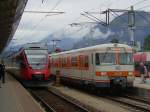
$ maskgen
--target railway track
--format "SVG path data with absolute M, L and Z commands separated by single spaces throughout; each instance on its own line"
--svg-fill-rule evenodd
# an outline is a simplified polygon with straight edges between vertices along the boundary
M 133 108 L 136 110 L 140 110 L 140 112 L 150 112 L 150 102 L 146 101 L 147 100 L 142 100 L 142 99 L 130 96 L 116 97 L 112 96 L 114 97 L 108 96 L 106 96 L 107 99 L 117 102 L 121 104 L 123 104 Z
M 92 93 L 88 91 L 84 90 L 80 88 L 73 88 L 78 90 L 79 90 L 79 91 L 84 93 L 88 93 L 88 94 L 93 96 L 93 95 L 97 97 L 97 98 L 100 97 L 104 99 L 105 99 L 116 102 L 117 103 L 121 104 L 124 108 L 128 110 L 129 109 L 130 111 L 137 112 L 150 112 L 150 101 L 146 99 L 141 98 L 137 96 L 129 95 L 116 96 L 112 95 L 114 96 L 110 96 L 110 94 L 101 94 L 100 92 L 100 94 L 96 92 Z
M 137 101 L 145 103 L 150 105 L 150 100 L 143 98 L 131 95 L 124 95 L 125 98 L 127 98 Z
M 76 103 L 75 103 L 72 101 L 66 98 L 65 97 L 58 94 L 56 92 L 45 89 L 31 89 L 33 90 L 29 90 L 34 97 L 41 102 L 47 112 L 89 112 L 89 110 Z

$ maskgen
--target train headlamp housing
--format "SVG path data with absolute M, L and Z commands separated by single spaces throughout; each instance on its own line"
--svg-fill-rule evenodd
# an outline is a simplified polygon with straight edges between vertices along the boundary
M 128 74 L 129 76 L 133 76 L 133 72 L 129 72 Z
M 101 76 L 103 76 L 107 75 L 107 72 L 101 72 Z

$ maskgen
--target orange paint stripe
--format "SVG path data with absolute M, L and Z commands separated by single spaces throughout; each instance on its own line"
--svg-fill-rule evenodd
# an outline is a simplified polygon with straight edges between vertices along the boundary
M 107 75 L 112 77 L 119 76 L 128 76 L 128 72 L 126 71 L 114 71 L 110 72 L 107 72 Z
M 62 76 L 70 79 L 75 79 L 84 80 L 97 82 L 102 82 L 109 83 L 111 81 L 109 80 L 95 80 L 88 78 L 83 78 L 71 76 L 70 77 L 64 76 Z

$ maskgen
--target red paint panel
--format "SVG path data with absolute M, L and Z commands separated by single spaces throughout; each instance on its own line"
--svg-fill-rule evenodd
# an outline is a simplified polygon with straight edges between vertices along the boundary
M 135 62 L 143 62 L 147 61 L 147 54 L 145 53 L 136 53 L 136 55 L 135 53 L 133 57 Z

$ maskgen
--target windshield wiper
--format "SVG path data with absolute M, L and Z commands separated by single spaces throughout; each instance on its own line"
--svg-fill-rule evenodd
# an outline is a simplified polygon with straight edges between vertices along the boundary
M 108 48 L 104 55 L 102 60 L 104 60 L 105 59 L 107 54 L 108 54 Z

